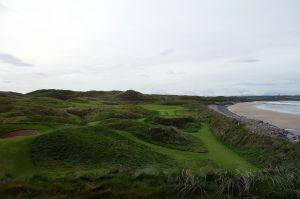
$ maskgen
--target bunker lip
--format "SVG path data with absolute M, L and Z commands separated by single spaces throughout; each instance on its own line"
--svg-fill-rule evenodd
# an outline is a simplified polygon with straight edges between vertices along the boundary
M 5 133 L 2 135 L 0 135 L 0 138 L 9 138 L 24 137 L 37 135 L 39 133 L 35 130 L 31 129 L 24 129 L 20 130 L 17 130 Z

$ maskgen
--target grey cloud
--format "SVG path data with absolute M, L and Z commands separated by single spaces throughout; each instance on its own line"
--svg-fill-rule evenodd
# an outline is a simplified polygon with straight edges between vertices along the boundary
M 173 71 L 175 70 L 170 70 L 166 72 L 168 75 L 179 75 L 183 74 L 183 72 Z
M 241 59 L 234 60 L 230 62 L 244 63 L 252 63 L 259 62 L 262 60 L 255 58 L 239 58 Z
M 246 86 L 273 86 L 277 84 L 278 83 L 272 82 L 246 82 L 239 85 Z
M 0 83 L 9 84 L 15 82 L 12 80 L 0 80 Z
M 38 73 L 34 73 L 34 75 L 42 77 L 46 77 L 48 75 L 44 73 L 42 73 L 36 72 Z
M 299 84 L 300 79 L 294 78 L 296 79 L 288 79 L 276 80 L 276 81 L 274 80 L 270 82 L 248 82 L 242 83 L 239 85 L 250 87 L 248 86 L 257 87 L 275 87 L 275 86 L 277 87 L 281 85 L 287 85 L 291 86 L 292 85 Z
M 142 74 L 139 76 L 147 78 L 151 76 L 148 74 Z
M 4 4 L 0 2 L 0 10 L 4 10 L 8 8 L 4 5 Z
M 168 48 L 170 49 L 166 49 L 160 52 L 159 54 L 164 56 L 169 55 L 173 53 L 174 53 L 175 50 L 172 48 Z
M 0 63 L 5 63 L 10 64 L 16 66 L 24 67 L 28 67 L 33 66 L 32 64 L 28 63 L 25 62 L 18 58 L 13 55 L 5 53 L 0 53 Z

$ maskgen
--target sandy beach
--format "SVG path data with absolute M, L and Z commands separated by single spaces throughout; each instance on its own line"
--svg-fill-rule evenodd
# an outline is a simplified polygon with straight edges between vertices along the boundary
M 238 103 L 234 105 L 228 107 L 229 110 L 234 113 L 241 116 L 244 116 L 251 119 L 260 120 L 267 122 L 276 126 L 280 128 L 288 130 L 297 134 L 300 135 L 300 115 L 284 113 L 260 109 L 256 107 L 260 102 L 250 102 L 248 103 Z

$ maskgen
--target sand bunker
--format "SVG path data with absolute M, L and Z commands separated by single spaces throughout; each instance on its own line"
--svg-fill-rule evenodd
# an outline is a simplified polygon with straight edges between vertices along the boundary
M 2 135 L 0 135 L 0 138 L 13 138 L 20 137 L 33 136 L 38 134 L 39 133 L 35 130 L 28 129 L 26 130 L 18 130 L 5 133 Z

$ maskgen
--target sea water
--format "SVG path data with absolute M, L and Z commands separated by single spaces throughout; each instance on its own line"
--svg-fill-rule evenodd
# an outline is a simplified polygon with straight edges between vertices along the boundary
M 283 113 L 294 114 L 300 115 L 300 101 L 271 101 L 269 102 L 258 102 L 256 107 L 260 109 L 268 110 L 273 111 L 279 112 Z

